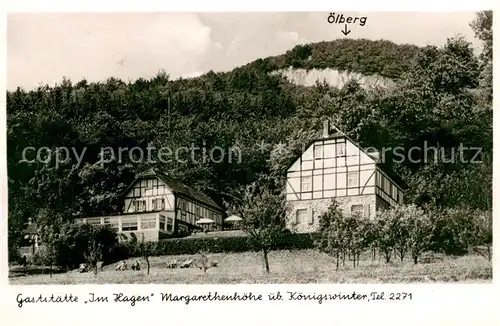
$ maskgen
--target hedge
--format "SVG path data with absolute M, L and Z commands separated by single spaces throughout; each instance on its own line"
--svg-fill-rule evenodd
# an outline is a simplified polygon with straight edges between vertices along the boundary
M 229 237 L 211 238 L 207 237 L 199 238 L 184 238 L 161 240 L 153 244 L 151 256 L 194 254 L 203 251 L 214 253 L 244 252 L 253 250 L 246 236 Z M 305 233 L 303 234 L 288 234 L 283 237 L 282 241 L 276 244 L 273 250 L 292 250 L 309 249 L 314 248 L 314 234 Z M 121 259 L 129 257 L 136 257 L 141 256 L 138 244 L 134 243 L 121 243 L 119 253 Z

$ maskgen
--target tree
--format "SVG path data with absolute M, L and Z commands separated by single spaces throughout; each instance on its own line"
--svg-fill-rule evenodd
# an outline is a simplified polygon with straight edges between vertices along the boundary
M 361 253 L 367 249 L 370 245 L 372 241 L 372 235 L 371 224 L 369 220 L 363 217 L 359 214 L 349 214 L 344 218 L 343 229 L 343 234 L 347 241 L 347 248 L 350 253 L 352 257 L 353 263 L 353 267 L 359 266 L 359 261 Z
M 476 12 L 476 17 L 470 24 L 470 25 L 474 32 L 476 37 L 483 42 L 483 50 L 480 57 L 482 70 L 481 75 L 480 85 L 484 94 L 484 97 L 487 103 L 491 105 L 493 97 L 493 87 L 492 89 L 493 81 L 493 33 L 492 29 L 493 21 L 493 11 L 482 11 L 477 13 Z
M 146 262 L 147 268 L 147 275 L 149 275 L 150 271 L 150 262 L 149 258 L 152 254 L 154 249 L 154 245 L 155 244 L 150 241 L 146 241 L 143 233 L 141 236 L 141 241 L 139 244 L 139 250 L 142 256 Z
M 476 246 L 475 251 L 481 255 L 485 258 L 491 263 L 492 255 L 493 222 L 492 217 L 492 212 L 484 212 L 476 211 L 473 217 L 474 235 L 473 239 L 472 244 Z M 480 246 L 485 247 L 485 251 L 480 249 Z
M 389 263 L 396 243 L 395 239 L 393 223 L 397 221 L 394 210 L 383 210 L 377 212 L 377 215 L 374 228 L 375 228 L 375 243 L 379 250 L 383 253 L 386 263 Z
M 434 206 L 426 207 L 426 211 L 434 227 L 433 229 L 430 247 L 429 249 L 435 252 L 441 252 L 447 255 L 461 255 L 467 253 L 467 245 L 464 245 L 460 236 L 463 225 L 461 225 L 460 220 L 453 217 L 459 216 L 463 213 L 464 209 L 450 209 L 444 210 Z
M 491 262 L 492 254 L 491 248 L 492 246 L 493 230 L 492 211 L 486 211 L 467 209 L 448 210 L 447 212 L 452 218 L 456 226 L 455 227 L 457 235 L 463 247 L 482 256 Z
M 393 238 L 395 251 L 397 252 L 402 263 L 409 249 L 409 233 L 408 224 L 406 223 L 405 214 L 406 208 L 402 205 L 392 206 L 388 211 L 388 216 L 391 229 L 391 233 Z
M 48 267 L 50 277 L 52 278 L 53 274 L 53 268 L 55 264 L 55 253 L 53 252 L 51 247 L 40 247 L 39 249 L 33 257 L 33 264 L 41 266 Z
M 476 17 L 470 24 L 470 25 L 474 32 L 476 37 L 480 40 L 484 42 L 483 54 L 488 60 L 492 58 L 493 46 L 493 33 L 492 29 L 493 21 L 493 11 L 482 11 L 476 13 Z
M 339 271 L 340 255 L 346 251 L 348 244 L 348 240 L 345 235 L 345 217 L 336 200 L 332 200 L 332 202 L 328 208 L 328 210 L 319 217 L 319 225 L 317 238 L 315 242 L 316 247 L 321 251 L 326 253 L 331 256 L 334 256 L 336 260 L 336 270 Z
M 414 263 L 417 264 L 418 260 L 422 253 L 429 249 L 435 225 L 434 227 L 432 221 L 424 211 L 414 205 L 404 206 L 403 215 L 404 213 L 404 223 L 408 231 L 409 238 L 408 239 L 408 246 Z
M 60 235 L 57 226 L 49 226 L 47 225 L 40 229 L 40 237 L 41 243 L 38 251 L 35 256 L 35 262 L 44 266 L 49 266 L 49 272 L 51 278 L 54 265 L 55 266 L 60 266 L 60 261 L 61 253 L 59 252 L 60 244 Z
M 89 267 L 93 269 L 94 275 L 97 275 L 98 271 L 98 262 L 103 260 L 102 259 L 102 244 L 98 242 L 94 239 L 90 238 L 87 250 L 84 252 L 84 256 L 85 260 Z
M 263 260 L 266 273 L 270 272 L 268 254 L 283 238 L 286 232 L 286 217 L 288 213 L 288 209 L 282 188 L 276 186 L 273 181 L 263 176 L 262 178 L 248 186 L 245 191 L 240 212 L 243 219 L 242 224 L 242 229 L 247 233 L 250 244 L 254 249 L 262 253 Z
M 121 153 L 120 149 L 141 148 L 145 153 L 148 144 L 171 149 L 188 148 L 193 144 L 208 149 L 218 147 L 226 150 L 236 144 L 242 154 L 242 160 L 203 161 L 203 150 L 196 150 L 196 163 L 189 159 L 190 153 L 183 151 L 187 162 L 172 160 L 161 165 L 181 181 L 207 193 L 219 203 L 237 204 L 233 189 L 243 189 L 256 180 L 260 174 L 270 174 L 282 183 L 288 167 L 311 139 L 319 137 L 323 121 L 328 118 L 364 146 L 385 147 L 423 148 L 424 144 L 449 149 L 463 144 L 472 147 L 481 147 L 485 154 L 491 155 L 493 125 L 491 99 L 482 99 L 481 93 L 492 94 L 492 12 L 481 12 L 471 26 L 485 46 L 480 58 L 475 55 L 471 44 L 460 38 L 450 39 L 443 47 L 399 45 L 387 41 L 351 40 L 342 39 L 299 46 L 283 55 L 261 59 L 225 73 L 210 73 L 196 78 L 172 80 L 162 72 L 152 78 L 126 82 L 112 78 L 104 82 L 72 81 L 65 79 L 53 86 L 44 85 L 32 90 L 17 89 L 7 92 L 7 164 L 9 180 L 9 256 L 14 257 L 23 235 L 21 231 L 28 219 L 42 213 L 37 223 L 50 225 L 70 222 L 76 217 L 121 213 L 121 191 L 145 168 L 145 164 L 131 164 L 130 152 Z M 404 200 L 421 205 L 431 202 L 444 207 L 470 207 L 490 211 L 492 200 L 492 164 L 454 164 L 414 163 L 407 159 L 393 167 L 411 185 Z M 306 69 L 330 69 L 392 78 L 385 86 L 370 90 L 353 80 L 340 89 L 323 82 L 311 87 L 294 84 L 276 72 L 288 68 L 288 64 L 295 64 Z M 79 231 L 68 227 L 63 230 L 79 238 L 74 241 L 63 234 L 58 252 L 64 253 L 64 263 L 72 267 L 87 249 L 83 228 Z M 51 148 L 47 162 L 25 162 L 22 152 L 30 146 Z M 55 167 L 56 148 L 71 146 L 69 160 Z M 103 148 L 113 148 L 115 161 L 105 163 L 101 161 Z M 28 161 L 36 156 L 36 152 L 29 151 Z M 276 144 L 287 143 L 285 151 Z
M 377 212 L 377 220 L 375 223 L 376 243 L 379 249 L 383 252 L 386 262 L 390 262 L 392 249 L 397 252 L 402 263 L 407 253 L 410 252 L 415 265 L 423 252 L 429 249 L 433 235 L 434 227 L 432 221 L 424 211 L 413 204 L 408 205 L 399 205 Z

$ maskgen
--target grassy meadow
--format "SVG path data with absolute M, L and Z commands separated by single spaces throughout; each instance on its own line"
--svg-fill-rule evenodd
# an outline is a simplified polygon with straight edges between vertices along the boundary
M 339 271 L 335 271 L 335 260 L 325 254 L 315 250 L 298 250 L 296 251 L 276 251 L 269 254 L 270 270 L 268 276 L 264 271 L 262 257 L 259 253 L 252 252 L 220 254 L 208 254 L 209 259 L 217 261 L 219 266 L 207 270 L 206 274 L 198 268 L 174 269 L 167 269 L 165 264 L 174 259 L 180 260 L 194 256 L 170 256 L 150 257 L 150 275 L 146 271 L 146 262 L 142 259 L 132 258 L 126 261 L 129 266 L 138 259 L 141 266 L 141 271 L 115 271 L 116 264 L 105 266 L 96 276 L 92 272 L 80 273 L 76 270 L 65 273 L 50 274 L 23 275 L 11 269 L 10 284 L 17 284 L 208 284 L 212 284 L 299 283 L 426 283 L 433 282 L 486 283 L 491 282 L 491 264 L 481 256 L 471 255 L 459 257 L 440 256 L 430 262 L 415 264 L 408 259 L 403 262 L 393 258 L 388 265 L 380 259 L 373 261 L 368 257 L 362 259 L 356 268 L 352 268 L 352 262 L 346 259 L 345 266 L 341 266 Z

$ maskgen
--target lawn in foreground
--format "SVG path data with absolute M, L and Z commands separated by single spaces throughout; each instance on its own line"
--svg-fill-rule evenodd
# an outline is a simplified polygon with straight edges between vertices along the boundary
M 150 275 L 146 274 L 145 260 L 133 258 L 126 260 L 129 266 L 137 259 L 143 268 L 139 271 L 130 271 L 119 272 L 115 271 L 116 264 L 107 266 L 95 276 L 91 273 L 79 273 L 75 271 L 59 274 L 54 274 L 51 278 L 48 274 L 16 277 L 10 278 L 11 284 L 150 284 L 244 284 L 267 283 L 401 283 L 458 282 L 468 283 L 473 282 L 491 282 L 490 266 L 487 260 L 479 256 L 472 255 L 460 257 L 445 257 L 441 261 L 414 265 L 409 259 L 403 263 L 395 259 L 389 264 L 379 261 L 368 259 L 360 261 L 360 265 L 353 269 L 352 262 L 346 260 L 346 265 L 341 267 L 340 271 L 335 271 L 335 260 L 325 254 L 314 250 L 303 250 L 299 251 L 279 251 L 271 252 L 269 257 L 271 271 L 268 276 L 264 273 L 261 255 L 253 252 L 220 254 L 209 254 L 209 258 L 218 261 L 218 267 L 209 269 L 206 274 L 198 268 L 176 269 L 169 269 L 165 267 L 166 263 L 174 259 L 181 259 L 195 256 L 163 256 L 150 258 L 151 266 Z

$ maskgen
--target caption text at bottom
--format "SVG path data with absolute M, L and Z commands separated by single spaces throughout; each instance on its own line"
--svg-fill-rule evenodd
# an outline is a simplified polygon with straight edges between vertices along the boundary
M 233 301 L 242 302 L 291 301 L 315 301 L 319 304 L 329 301 L 360 301 L 369 302 L 392 301 L 409 301 L 413 300 L 412 293 L 406 292 L 375 292 L 359 293 L 355 291 L 351 292 L 327 293 L 311 293 L 295 291 L 279 291 L 270 293 L 238 292 L 230 293 L 208 292 L 201 294 L 185 294 L 181 295 L 172 293 L 153 293 L 145 295 L 130 295 L 122 293 L 114 293 L 102 296 L 91 292 L 84 298 L 70 293 L 45 295 L 41 294 L 36 296 L 26 295 L 19 293 L 16 298 L 17 305 L 20 309 L 28 304 L 57 303 L 72 303 L 95 304 L 118 303 L 124 303 L 134 307 L 138 303 L 144 303 L 153 302 L 158 299 L 161 302 L 179 302 L 187 305 L 194 302 L 229 302 Z

